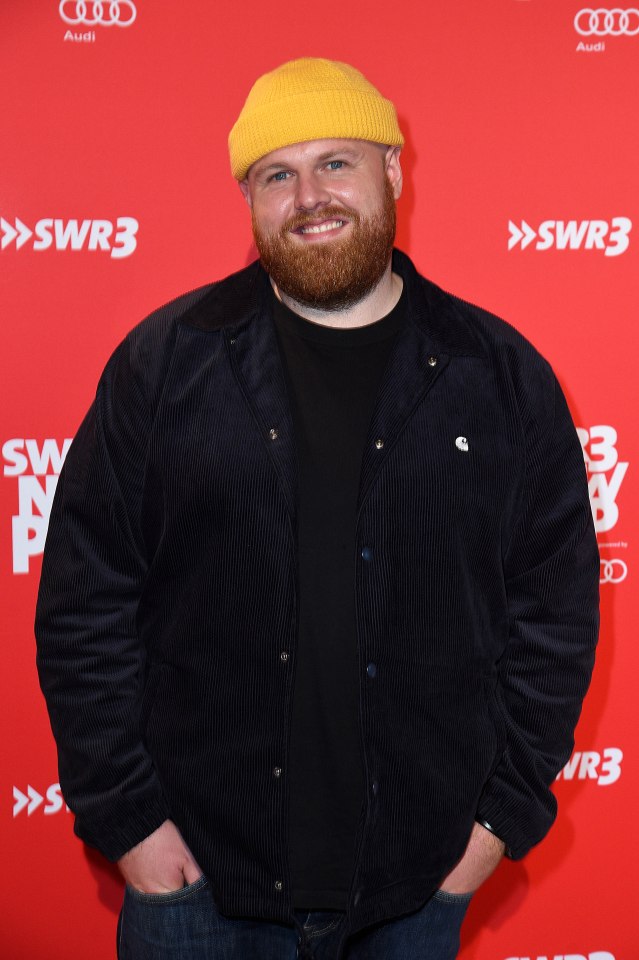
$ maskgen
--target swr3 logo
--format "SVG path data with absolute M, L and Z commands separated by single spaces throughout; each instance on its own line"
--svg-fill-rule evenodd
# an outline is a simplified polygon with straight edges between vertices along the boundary
M 59 783 L 53 783 L 46 790 L 44 796 L 37 791 L 28 783 L 26 793 L 14 785 L 13 790 L 13 817 L 18 816 L 21 812 L 26 811 L 27 816 L 31 816 L 39 807 L 45 815 L 52 815 L 60 812 L 65 808 L 69 811 L 63 799 Z
M 136 237 L 139 227 L 138 221 L 131 217 L 118 217 L 114 224 L 111 220 L 95 219 L 85 219 L 81 221 L 74 219 L 42 218 L 36 222 L 32 229 L 16 216 L 12 222 L 0 216 L 0 249 L 4 250 L 15 241 L 15 249 L 19 250 L 33 238 L 29 247 L 35 251 L 43 251 L 52 248 L 59 251 L 73 250 L 103 251 L 109 252 L 112 259 L 120 259 L 130 256 L 138 246 Z
M 508 960 L 615 960 L 615 958 L 609 951 L 595 951 L 586 955 L 573 953 L 569 954 L 547 954 L 542 956 L 514 957 L 508 958 Z
M 18 574 L 29 573 L 30 559 L 43 552 L 50 513 L 60 471 L 72 440 L 67 437 L 60 446 L 55 438 L 47 438 L 41 445 L 36 439 L 11 438 L 2 445 L 3 471 L 5 477 L 16 477 L 18 481 L 18 513 L 12 517 L 13 573 Z
M 621 765 L 623 758 L 623 751 L 618 748 L 605 748 L 602 754 L 596 751 L 575 751 L 556 779 L 571 780 L 596 780 L 599 786 L 605 786 L 616 782 L 621 774 Z
M 588 486 L 595 527 L 598 533 L 606 532 L 612 529 L 618 521 L 619 515 L 616 499 L 628 468 L 628 462 L 619 461 L 616 447 L 617 441 L 617 431 L 610 425 L 598 425 L 588 428 L 576 428 L 582 446 L 589 476 Z
M 632 221 L 627 217 L 613 217 L 611 221 L 601 220 L 545 220 L 535 229 L 522 219 L 519 226 L 510 219 L 508 224 L 509 232 L 508 251 L 520 245 L 522 251 L 535 242 L 533 249 L 543 251 L 551 249 L 562 250 L 596 250 L 603 251 L 605 257 L 617 257 L 629 248 L 629 235 L 632 228 Z

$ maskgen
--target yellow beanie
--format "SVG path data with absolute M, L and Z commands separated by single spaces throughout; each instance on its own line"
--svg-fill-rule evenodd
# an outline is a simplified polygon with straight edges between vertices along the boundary
M 239 117 L 229 135 L 229 150 L 233 176 L 239 181 L 243 180 L 252 164 L 272 151 L 288 145 L 317 139 L 334 138 L 354 138 L 390 145 L 404 145 L 404 139 L 398 124 L 395 108 L 359 71 L 345 63 L 319 58 L 302 58 L 288 62 L 259 78 L 252 88 Z

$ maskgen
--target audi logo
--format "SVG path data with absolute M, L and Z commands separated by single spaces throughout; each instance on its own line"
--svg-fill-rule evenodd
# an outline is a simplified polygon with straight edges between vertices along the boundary
M 600 583 L 619 583 L 625 580 L 628 571 L 627 565 L 623 560 L 617 559 L 602 559 L 600 562 L 601 567 L 600 576 Z
M 607 9 L 603 8 L 584 8 L 577 13 L 574 20 L 575 30 L 582 36 L 594 35 L 599 36 L 635 36 L 639 34 L 639 9 L 635 8 L 624 9 L 618 8 Z
M 130 0 L 110 0 L 106 3 L 101 0 L 61 0 L 59 7 L 60 16 L 67 23 L 71 25 L 79 25 L 96 26 L 94 25 L 128 27 L 135 21 L 137 14 L 135 4 Z

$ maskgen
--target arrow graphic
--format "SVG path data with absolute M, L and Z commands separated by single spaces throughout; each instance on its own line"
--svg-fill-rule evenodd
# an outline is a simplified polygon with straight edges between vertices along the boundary
M 16 817 L 24 808 L 29 803 L 29 798 L 14 786 L 13 791 L 14 804 L 13 811 L 13 817 Z
M 20 249 L 29 238 L 33 235 L 33 231 L 24 224 L 17 216 L 15 219 L 15 227 L 3 218 L 0 218 L 0 227 L 4 234 L 0 244 L 0 248 L 3 250 L 16 239 L 16 249 Z
M 525 220 L 521 220 L 521 229 L 510 219 L 508 225 L 510 235 L 508 243 L 508 251 L 512 250 L 521 240 L 521 250 L 525 249 L 536 237 L 536 233 Z
M 30 816 L 42 803 L 44 799 L 31 785 L 27 785 L 27 796 L 14 785 L 13 790 L 14 805 L 13 810 L 13 817 L 15 817 L 27 806 L 27 815 Z

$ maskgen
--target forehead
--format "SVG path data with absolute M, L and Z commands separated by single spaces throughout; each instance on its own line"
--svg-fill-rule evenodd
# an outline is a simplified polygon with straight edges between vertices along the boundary
M 356 159 L 364 159 L 369 156 L 377 155 L 386 148 L 381 145 L 367 141 L 347 138 L 340 139 L 334 138 L 328 138 L 289 145 L 273 151 L 256 161 L 250 169 L 249 176 L 256 172 L 261 172 L 270 167 L 283 166 L 292 166 L 317 163 L 323 159 L 327 159 L 337 153 Z

